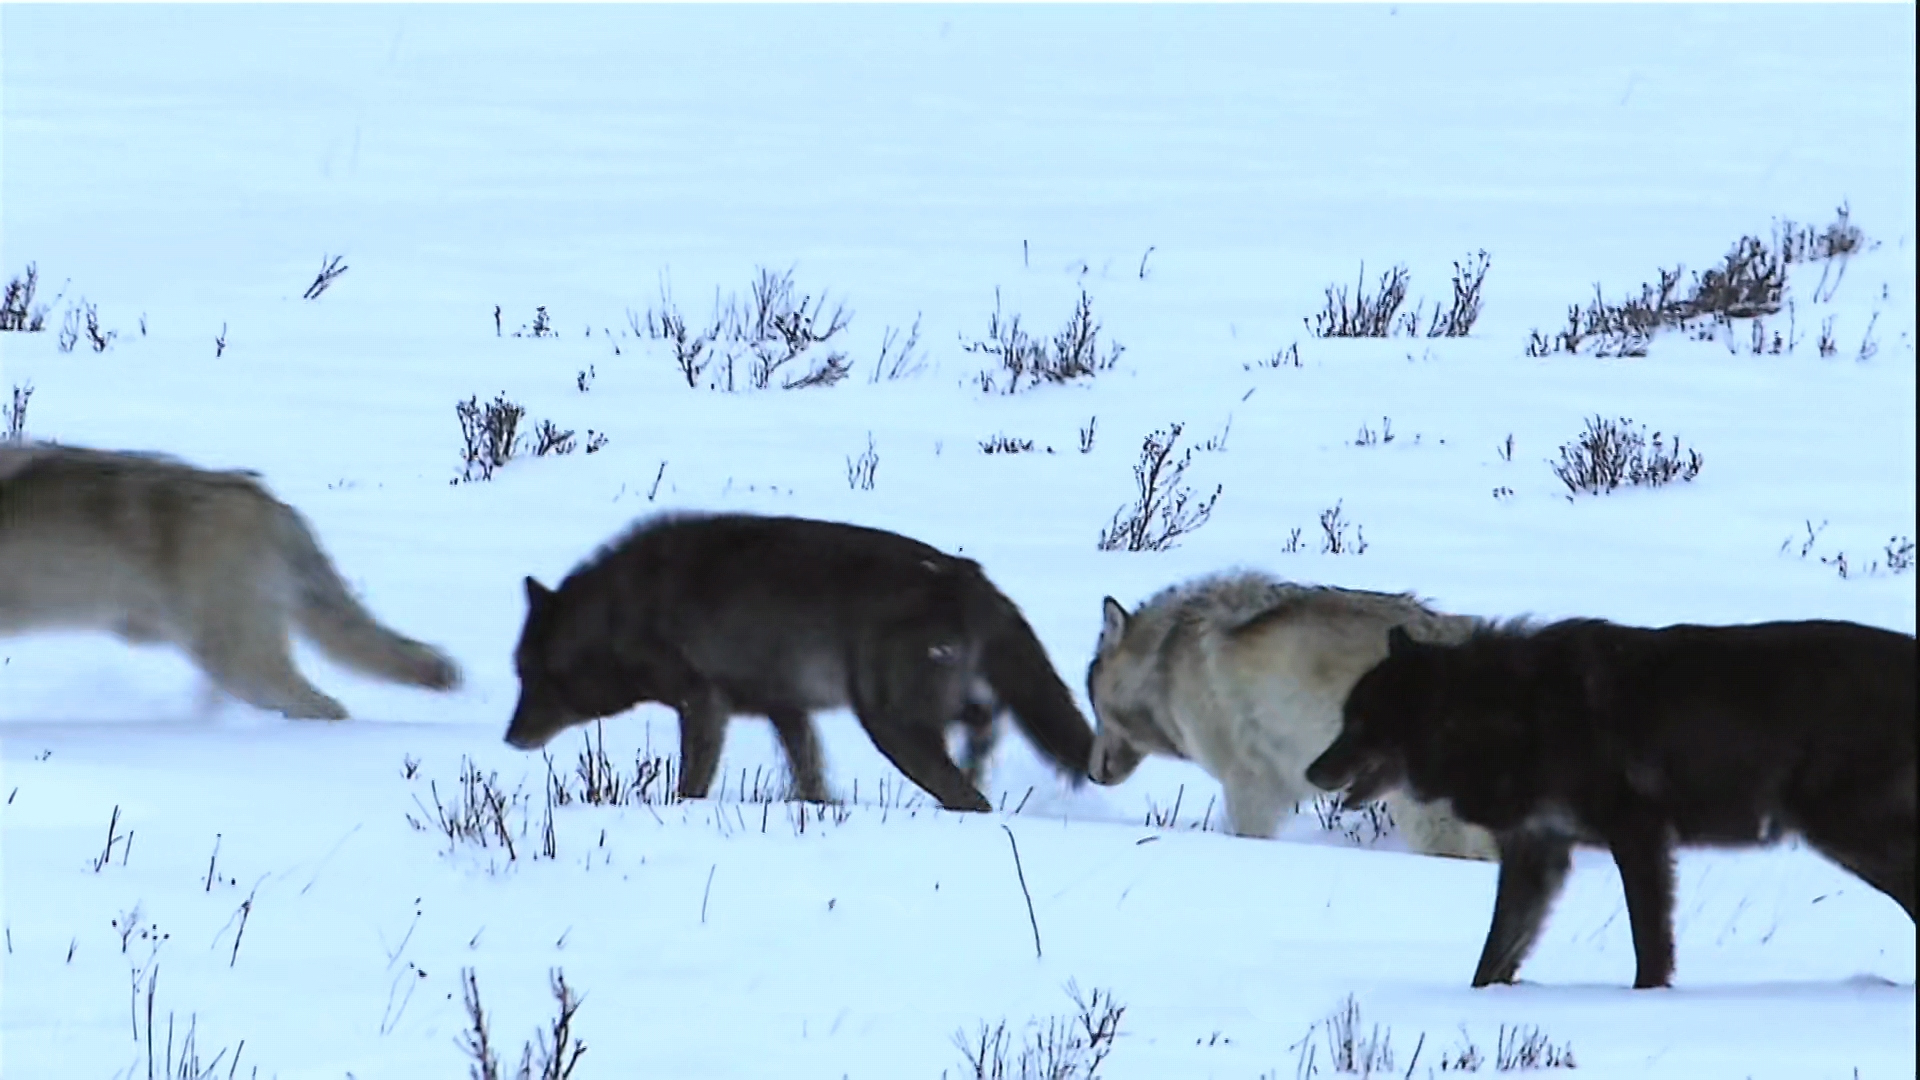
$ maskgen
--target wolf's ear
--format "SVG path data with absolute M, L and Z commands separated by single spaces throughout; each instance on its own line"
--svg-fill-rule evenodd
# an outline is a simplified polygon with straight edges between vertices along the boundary
M 1416 650 L 1420 646 L 1407 632 L 1404 627 L 1396 625 L 1390 628 L 1388 632 L 1388 657 L 1403 655 Z
M 554 593 L 531 576 L 526 576 L 524 582 L 527 604 L 530 609 L 537 608 Z
M 1124 636 L 1128 622 L 1128 615 L 1124 607 L 1112 597 L 1104 597 L 1102 610 L 1103 620 L 1101 632 L 1096 649 L 1100 653 L 1105 653 L 1117 646 Z

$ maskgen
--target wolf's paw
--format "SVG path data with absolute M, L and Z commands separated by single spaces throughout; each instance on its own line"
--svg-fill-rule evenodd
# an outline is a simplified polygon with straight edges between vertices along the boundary
M 459 688 L 463 680 L 461 669 L 452 659 L 435 651 L 427 651 L 418 664 L 417 683 L 424 688 L 437 691 L 451 691 Z

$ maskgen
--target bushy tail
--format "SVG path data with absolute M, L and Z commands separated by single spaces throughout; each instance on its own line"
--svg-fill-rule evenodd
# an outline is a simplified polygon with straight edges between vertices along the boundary
M 451 690 L 461 683 L 461 673 L 453 660 L 437 649 L 394 632 L 378 623 L 353 595 L 299 513 L 282 505 L 277 516 L 278 546 L 294 587 L 293 618 L 300 631 L 334 661 L 372 677 L 437 690 Z
M 1086 781 L 1094 737 L 1093 731 L 1051 663 L 1038 637 L 1017 607 L 981 575 L 969 605 L 980 615 L 984 649 L 982 671 L 998 703 L 1013 714 L 1015 721 L 1034 746 L 1077 786 Z

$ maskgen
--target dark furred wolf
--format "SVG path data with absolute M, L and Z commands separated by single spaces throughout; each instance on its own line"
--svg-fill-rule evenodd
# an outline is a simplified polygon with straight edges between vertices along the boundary
M 1665 986 L 1672 976 L 1673 846 L 1743 847 L 1770 844 L 1791 832 L 1896 901 L 1914 917 L 1916 843 L 1916 642 L 1914 636 L 1835 620 L 1639 629 L 1596 620 L 1573 620 L 1540 627 L 1489 628 L 1456 645 L 1420 644 L 1397 629 L 1389 635 L 1389 655 L 1356 683 L 1345 702 L 1342 733 L 1306 771 L 1312 783 L 1360 801 L 1404 785 L 1419 799 L 1448 799 L 1458 817 L 1494 831 L 1501 853 L 1495 911 L 1472 985 L 1512 982 L 1566 876 L 1575 842 L 1608 846 L 1622 877 L 1636 957 L 1635 988 Z
M 669 514 L 647 519 L 582 563 L 554 591 L 526 578 L 527 613 L 515 660 L 522 686 L 505 741 L 522 749 L 537 749 L 565 728 L 651 701 L 673 707 L 681 719 L 681 797 L 704 798 L 713 780 L 730 715 L 759 714 L 770 719 L 790 763 L 797 798 L 819 802 L 828 798 L 811 711 L 849 706 L 884 756 L 949 810 L 990 810 L 977 785 L 999 710 L 1010 711 L 1036 748 L 1077 784 L 1085 779 L 1093 733 L 1020 610 L 989 581 L 978 564 L 892 532 L 820 520 L 748 515 Z M 946 750 L 946 732 L 956 724 L 968 729 L 967 770 L 958 767 Z

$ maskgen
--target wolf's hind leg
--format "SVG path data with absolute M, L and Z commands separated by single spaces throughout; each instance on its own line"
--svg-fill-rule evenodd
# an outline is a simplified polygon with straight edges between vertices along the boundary
M 679 715 L 680 743 L 680 777 L 677 796 L 683 799 L 707 798 L 717 771 L 730 716 L 730 706 L 716 691 L 706 690 L 697 693 L 682 706 Z
M 1519 967 L 1535 943 L 1552 902 L 1563 885 L 1571 864 L 1571 843 L 1561 838 L 1512 832 L 1498 838 L 1501 857 L 1492 923 L 1471 983 L 1476 988 L 1498 983 L 1512 983 Z
M 990 802 L 969 782 L 967 776 L 948 755 L 941 726 L 888 711 L 876 713 L 869 709 L 856 709 L 857 716 L 879 750 L 910 780 L 933 796 L 948 810 L 986 812 L 992 809 Z
M 1671 847 L 1662 827 L 1657 822 L 1634 822 L 1605 836 L 1622 879 L 1636 957 L 1635 989 L 1666 987 L 1672 979 L 1674 960 L 1672 917 L 1675 881 Z
M 1899 903 L 1911 919 L 1915 919 L 1915 822 L 1908 818 L 1905 822 L 1878 823 L 1881 827 L 1872 831 L 1875 835 L 1833 835 L 1834 829 L 1808 827 L 1806 834 L 1808 843 L 1827 857 Z M 1866 834 L 1868 829 L 1847 829 L 1848 834 Z
M 996 715 L 992 706 L 970 701 L 961 712 L 961 724 L 965 733 L 962 768 L 970 784 L 977 790 L 984 788 L 982 782 L 986 765 L 996 743 Z
M 823 763 L 816 732 L 808 714 L 801 709 L 781 708 L 769 711 L 768 718 L 783 747 L 793 779 L 793 798 L 808 802 L 828 802 L 829 798 L 824 778 Z
M 349 715 L 343 705 L 311 685 L 294 666 L 288 636 L 275 619 L 244 616 L 223 618 L 218 625 L 202 631 L 189 646 L 189 652 L 205 674 L 225 692 L 259 708 L 279 711 L 291 719 L 342 720 Z

